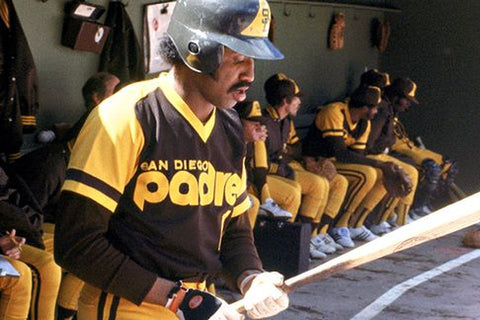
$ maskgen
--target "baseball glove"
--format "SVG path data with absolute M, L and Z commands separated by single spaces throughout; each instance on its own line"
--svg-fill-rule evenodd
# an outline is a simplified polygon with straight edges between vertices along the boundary
M 390 196 L 395 197 L 403 197 L 410 193 L 413 187 L 412 182 L 410 178 L 406 172 L 399 166 L 392 163 L 389 169 L 383 171 L 384 175 L 383 180 L 384 186 Z
M 316 174 L 326 178 L 331 182 L 337 174 L 336 168 L 332 162 L 326 158 L 322 158 L 316 159 L 312 157 L 304 157 L 304 161 L 305 169 L 308 171 Z
M 463 238 L 463 243 L 464 245 L 469 247 L 480 248 L 480 228 L 479 230 L 469 231 L 471 232 L 466 233 L 464 237 Z

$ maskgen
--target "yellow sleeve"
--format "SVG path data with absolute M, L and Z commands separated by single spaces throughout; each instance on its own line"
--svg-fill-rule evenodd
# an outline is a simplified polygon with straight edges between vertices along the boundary
M 367 143 L 369 134 L 370 134 L 371 128 L 371 123 L 372 122 L 368 121 L 367 127 L 363 134 L 355 141 L 355 143 L 350 146 L 352 149 L 361 150 L 365 150 L 366 148 Z
M 143 132 L 135 114 L 135 102 L 139 100 L 140 90 L 134 93 L 135 87 L 122 93 L 118 93 L 106 100 L 91 112 L 74 145 L 71 156 L 63 189 L 80 194 L 91 199 L 109 210 L 113 212 L 125 187 L 136 171 L 137 163 L 145 142 Z
M 322 132 L 322 137 L 343 137 L 345 133 L 343 128 L 344 118 L 340 108 L 335 103 L 326 106 L 318 113 L 315 120 L 315 124 L 317 128 Z

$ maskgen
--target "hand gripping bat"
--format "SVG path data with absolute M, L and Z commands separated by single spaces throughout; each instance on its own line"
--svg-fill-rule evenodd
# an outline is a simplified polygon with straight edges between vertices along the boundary
M 391 254 L 396 253 L 420 244 L 443 236 L 465 228 L 480 221 L 480 192 L 479 192 L 436 211 L 424 217 L 397 229 L 376 239 L 324 263 L 314 268 L 286 280 L 282 288 L 285 292 L 291 292 L 299 288 L 312 282 L 326 278 L 336 273 L 354 268 L 355 267 Z M 242 299 L 231 304 L 237 311 L 242 312 L 244 311 Z

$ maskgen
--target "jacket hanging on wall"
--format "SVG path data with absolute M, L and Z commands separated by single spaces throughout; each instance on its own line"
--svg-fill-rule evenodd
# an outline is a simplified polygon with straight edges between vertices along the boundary
M 377 18 L 375 18 L 372 22 L 372 41 L 374 46 L 378 47 L 379 51 L 382 53 L 386 50 L 388 43 L 391 30 L 390 23 L 387 21 L 381 21 Z
M 125 5 L 120 1 L 115 1 L 111 0 L 109 4 L 105 25 L 111 28 L 110 32 L 100 57 L 100 62 L 99 71 L 109 72 L 118 77 L 121 81 L 121 87 L 132 82 L 144 79 L 144 75 L 141 50 L 130 19 L 125 9 Z
M 38 112 L 39 105 L 38 98 L 38 79 L 33 57 L 23 30 L 11 0 L 0 0 L 1 13 L 0 18 L 0 152 L 5 153 L 10 161 L 13 161 L 20 156 L 19 152 L 22 144 L 22 133 L 29 133 L 34 131 L 36 126 L 36 116 Z

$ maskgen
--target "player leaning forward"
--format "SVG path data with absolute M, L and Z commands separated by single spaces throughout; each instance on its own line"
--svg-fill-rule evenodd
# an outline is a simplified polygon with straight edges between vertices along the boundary
M 161 42 L 166 57 L 173 65 L 171 70 L 155 79 L 130 85 L 102 103 L 89 117 L 75 145 L 62 195 L 55 241 L 56 259 L 62 266 L 87 282 L 79 301 L 79 319 L 178 319 L 182 311 L 184 319 L 240 319 L 244 318 L 223 301 L 203 291 L 205 277 L 222 272 L 228 282 L 244 294 L 245 307 L 250 318 L 262 318 L 276 314 L 288 306 L 288 296 L 278 287 L 284 282 L 281 274 L 264 272 L 253 243 L 252 234 L 245 212 L 251 204 L 247 196 L 244 163 L 245 146 L 241 124 L 236 113 L 229 108 L 246 98 L 246 92 L 254 78 L 254 59 L 282 59 L 282 55 L 267 39 L 271 12 L 265 0 L 178 0 L 165 39 Z

